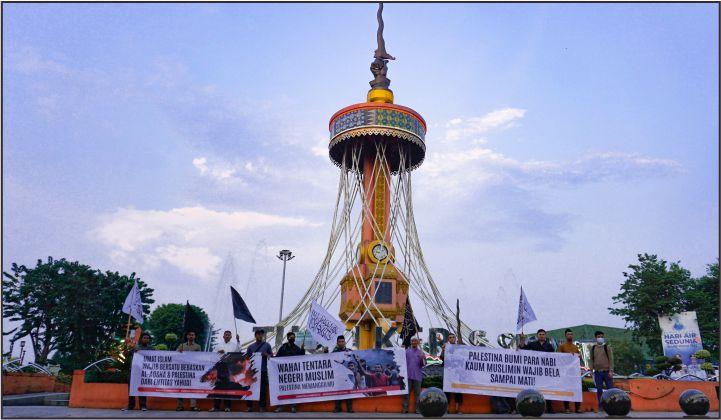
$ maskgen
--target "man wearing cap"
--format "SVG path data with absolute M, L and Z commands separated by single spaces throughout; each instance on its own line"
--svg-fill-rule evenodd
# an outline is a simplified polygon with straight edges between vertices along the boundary
M 267 358 L 272 357 L 272 347 L 264 340 L 265 332 L 264 328 L 255 331 L 254 335 L 256 341 L 249 346 L 246 352 L 246 356 L 252 355 L 254 353 L 261 353 L 262 357 L 261 374 L 261 384 L 259 406 L 259 412 L 264 412 L 265 410 L 268 387 Z M 249 400 L 247 402 L 247 412 L 252 412 L 253 402 Z
M 139 343 L 135 346 L 128 349 L 128 357 L 127 361 L 132 367 L 132 360 L 134 355 L 137 351 L 146 350 L 154 350 L 154 347 L 150 344 L 151 340 L 150 333 L 144 332 L 141 336 Z M 127 408 L 123 408 L 122 411 L 133 410 L 135 406 L 135 402 L 136 397 L 129 395 Z M 141 411 L 147 411 L 146 400 L 147 402 L 147 397 L 143 396 L 139 396 L 139 403 Z

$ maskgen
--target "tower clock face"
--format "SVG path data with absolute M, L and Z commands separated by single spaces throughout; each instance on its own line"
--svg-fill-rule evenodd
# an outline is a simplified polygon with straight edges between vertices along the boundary
M 372 249 L 373 256 L 379 261 L 381 261 L 387 258 L 388 256 L 388 250 L 385 246 L 381 244 L 376 244 Z

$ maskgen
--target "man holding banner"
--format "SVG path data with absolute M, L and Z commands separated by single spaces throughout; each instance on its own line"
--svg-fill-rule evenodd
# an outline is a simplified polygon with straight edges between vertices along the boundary
M 261 367 L 261 380 L 260 389 L 259 412 L 265 411 L 267 393 L 268 391 L 268 370 L 267 368 L 268 358 L 272 357 L 272 347 L 264 340 L 265 330 L 260 329 L 255 331 L 255 342 L 250 345 L 247 350 L 246 355 L 249 356 L 255 353 L 260 353 L 262 358 Z M 248 400 L 247 403 L 247 412 L 252 411 L 252 401 Z
M 300 348 L 294 343 L 296 336 L 294 332 L 288 332 L 286 336 L 288 341 L 281 346 L 276 354 L 276 357 L 284 357 L 305 355 L 306 353 L 303 344 Z M 296 404 L 291 404 L 291 412 L 294 413 L 297 411 Z M 276 408 L 275 412 L 283 412 L 283 406 Z
M 455 414 L 462 414 L 460 407 L 463 401 L 463 393 L 452 393 L 455 401 Z M 460 344 L 456 344 L 457 336 L 453 333 L 449 333 L 448 338 L 447 344 L 454 345 L 462 345 Z M 444 344 L 439 358 L 443 361 L 445 358 L 445 354 L 446 344 Z M 450 414 L 450 407 L 451 393 L 445 393 L 448 403 L 449 408 L 447 414 Z
M 191 330 L 186 332 L 186 342 L 180 344 L 177 349 L 178 352 L 188 351 L 192 352 L 197 351 L 197 352 L 201 351 L 200 345 L 194 342 L 196 336 L 195 332 Z M 178 398 L 176 411 L 184 411 L 184 399 L 182 398 Z M 192 411 L 200 411 L 197 407 L 197 400 L 191 397 L 190 402 L 190 407 Z
M 336 345 L 332 352 L 347 352 L 348 350 L 346 347 L 345 337 L 343 335 L 339 335 L 336 340 Z M 353 413 L 352 405 L 353 401 L 352 399 L 346 399 L 346 408 L 348 413 Z M 334 412 L 336 413 L 341 411 L 341 402 L 344 400 L 336 400 L 335 405 Z M 361 374 L 358 372 L 353 372 L 354 378 L 353 377 L 354 384 L 360 381 L 356 378 Z
M 540 352 L 555 352 L 553 346 L 546 339 L 546 331 L 543 329 L 539 329 L 536 334 L 537 340 L 526 345 L 525 342 L 525 337 L 522 333 L 519 338 L 519 348 L 522 349 Z M 547 408 L 546 413 L 549 414 L 553 414 L 555 413 L 552 407 L 552 402 L 548 399 L 546 399 L 546 404 Z
M 240 352 L 239 336 L 236 336 L 236 340 L 235 344 L 232 340 L 232 332 L 229 330 L 225 330 L 223 336 L 223 342 L 222 342 L 216 346 L 216 352 L 226 354 L 224 353 Z M 208 411 L 213 412 L 220 410 L 221 399 L 214 399 L 213 403 L 213 407 Z M 223 399 L 223 401 L 225 412 L 230 412 L 231 410 L 232 401 L 228 399 Z

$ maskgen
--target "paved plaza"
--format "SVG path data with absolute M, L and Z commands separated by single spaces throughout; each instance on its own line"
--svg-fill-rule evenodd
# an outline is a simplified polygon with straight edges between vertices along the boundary
M 212 413 L 205 411 L 196 412 L 154 411 L 141 412 L 137 410 L 129 412 L 123 412 L 117 409 L 95 409 L 73 408 L 61 406 L 12 406 L 2 408 L 2 418 L 155 418 L 287 418 L 310 419 L 317 418 L 330 419 L 337 418 L 341 419 L 384 418 L 402 419 L 407 418 L 422 418 L 422 416 L 414 414 L 386 413 L 325 413 L 315 412 L 281 413 L 267 412 L 263 413 L 229 412 L 216 412 Z M 684 414 L 680 412 L 631 412 L 628 417 L 635 418 L 684 418 Z M 519 415 L 465 414 L 463 415 L 448 415 L 444 417 L 459 419 L 484 418 L 523 418 Z M 560 418 L 564 419 L 581 418 L 606 418 L 606 414 L 589 412 L 577 415 L 562 414 L 546 415 L 542 418 Z M 708 418 L 719 418 L 719 412 L 712 412 L 708 414 Z

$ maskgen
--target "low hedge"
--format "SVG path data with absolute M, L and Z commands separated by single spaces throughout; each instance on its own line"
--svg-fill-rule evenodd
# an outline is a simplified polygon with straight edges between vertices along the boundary
M 85 383 L 129 383 L 129 377 L 128 373 L 120 370 L 110 370 L 102 371 L 94 370 L 90 370 L 85 372 Z

